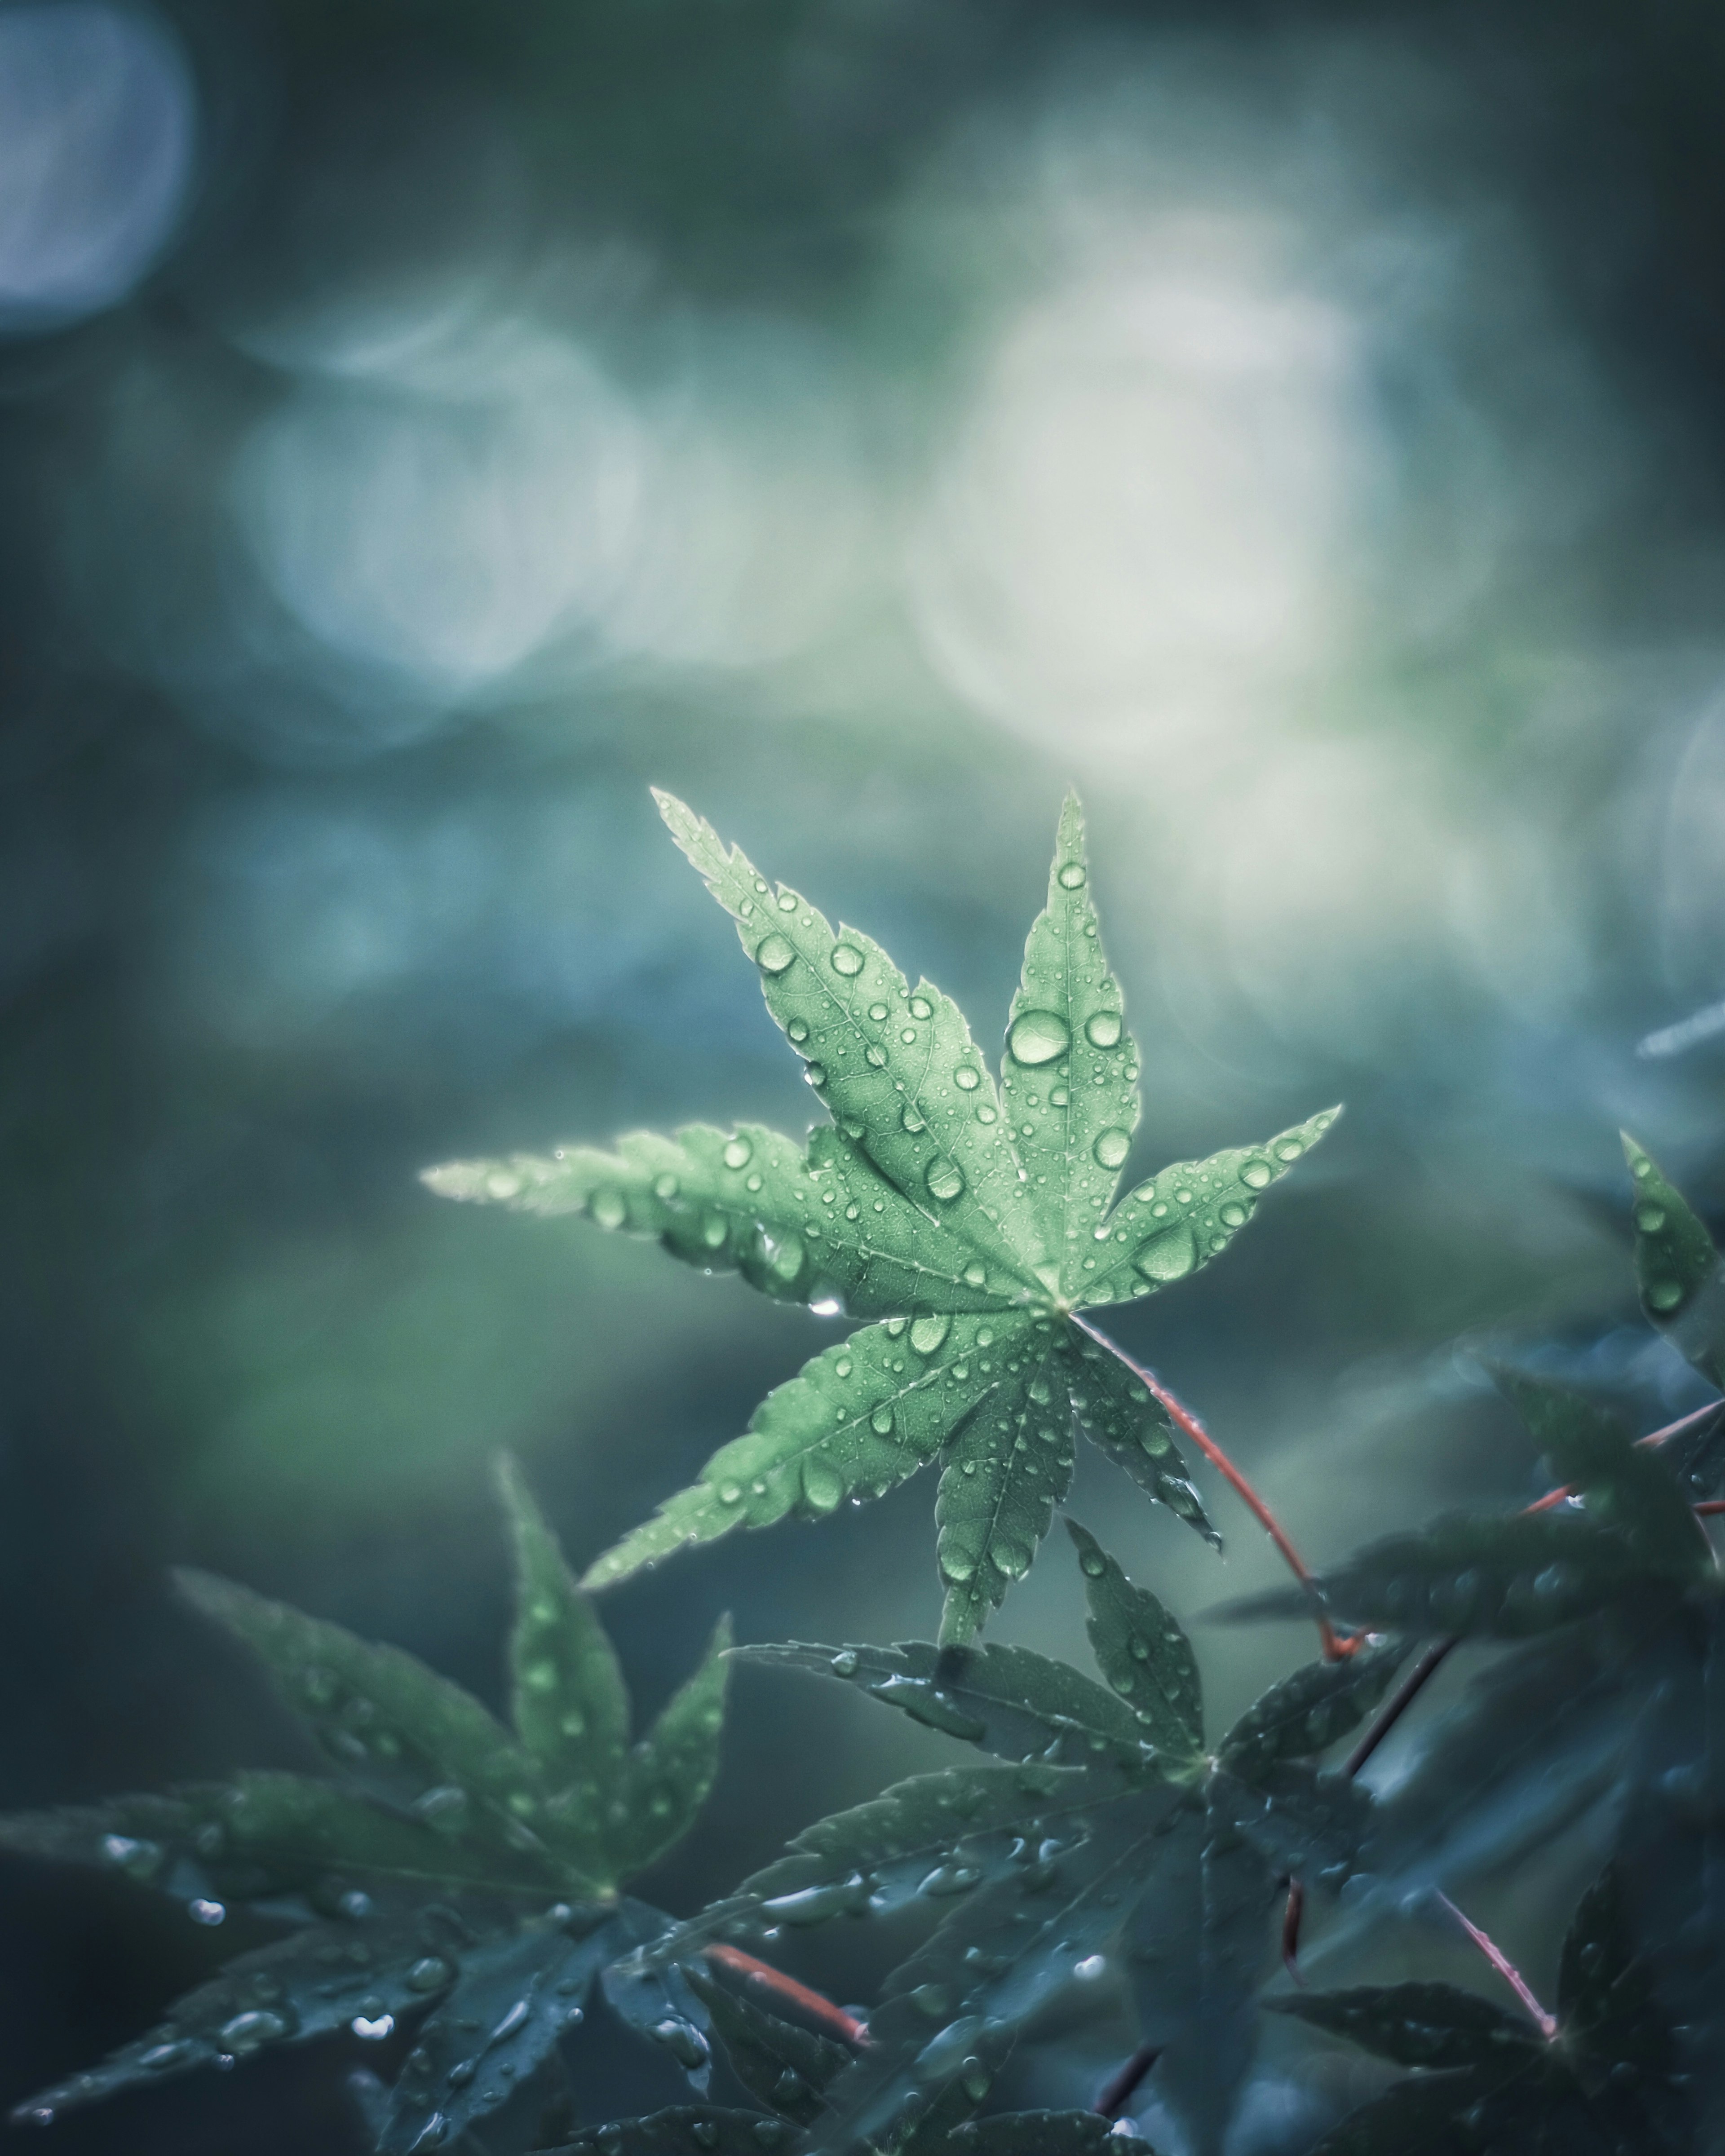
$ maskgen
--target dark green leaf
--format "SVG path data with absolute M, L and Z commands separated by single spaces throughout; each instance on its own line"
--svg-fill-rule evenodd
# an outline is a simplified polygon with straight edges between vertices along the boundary
M 341 1629 L 208 1575 L 187 1572 L 176 1575 L 183 1591 L 199 1609 L 232 1630 L 265 1661 L 282 1696 L 337 1763 L 408 1802 L 415 1816 L 455 1841 L 544 1858 L 547 1882 L 558 1884 L 560 1869 L 528 1822 L 539 1809 L 537 1779 L 531 1759 L 475 1699 L 398 1648 L 369 1644 Z
M 1007 1364 L 1031 1350 L 1040 1322 L 1020 1317 L 939 1316 L 869 1325 L 807 1363 L 799 1375 L 771 1394 L 753 1417 L 747 1434 L 721 1448 L 703 1468 L 699 1482 L 675 1496 L 593 1563 L 583 1583 L 590 1589 L 611 1584 L 685 1543 L 711 1541 L 740 1526 L 762 1527 L 793 1512 L 804 1518 L 824 1518 L 849 1497 L 878 1497 L 924 1466 L 958 1425 L 1011 1378 Z
M 957 1907 L 922 1948 L 887 1979 L 886 1998 L 870 2017 L 870 2047 L 826 2092 L 831 2112 L 811 2136 L 809 2153 L 860 2150 L 895 2139 L 969 2076 L 984 2082 L 1013 2035 L 1059 1994 L 1101 1974 L 1105 1954 L 1145 1881 L 1180 1845 L 1174 1827 L 1194 1798 L 1178 1788 L 1152 1785 L 1104 1797 L 1061 1833 L 1023 1846 L 1013 1870 L 977 1889 Z
M 1219 1765 L 1249 1782 L 1281 1760 L 1302 1758 L 1321 1752 L 1354 1728 L 1384 1696 L 1409 1650 L 1405 1640 L 1390 1639 L 1365 1645 L 1345 1658 L 1309 1664 L 1270 1687 L 1232 1727 L 1218 1753 Z
M 1179 1835 L 1139 1900 L 1127 1936 L 1127 1967 L 1142 2041 L 1159 2053 L 1149 2084 L 1180 2123 L 1194 2156 L 1218 2156 L 1241 2091 L 1256 2043 L 1255 1996 L 1271 1953 L 1270 1916 L 1281 1890 L 1276 1868 L 1230 1827 L 1214 1799 L 1202 1813 L 1183 1817 Z
M 1558 1481 L 1584 1497 L 1589 1517 L 1617 1530 L 1651 1568 L 1678 1577 L 1698 1573 L 1711 1565 L 1710 1547 L 1668 1464 L 1656 1451 L 1636 1445 L 1618 1415 L 1569 1390 L 1515 1372 L 1502 1371 L 1497 1380 L 1518 1411 Z
M 1263 1770 L 1249 1784 L 1219 1768 L 1207 1784 L 1212 1818 L 1248 1840 L 1281 1875 L 1336 1888 L 1358 1867 L 1372 1820 L 1372 1799 L 1356 1781 L 1339 1773 L 1321 1773 L 1304 1761 L 1285 1760 Z
M 625 1815 L 608 1826 L 619 1876 L 641 1871 L 682 1838 L 706 1799 L 718 1772 L 732 1631 L 728 1616 L 720 1620 L 702 1662 L 663 1709 L 650 1731 L 629 1757 L 620 1792 Z
M 1074 1331 L 1068 1333 L 1065 1359 L 1072 1409 L 1094 1442 L 1156 1501 L 1164 1504 L 1219 1549 L 1222 1539 L 1210 1522 L 1171 1435 L 1173 1425 L 1166 1410 L 1137 1377 L 1101 1342 Z
M 1082 816 L 1076 795 L 1069 794 L 1061 812 L 1045 910 L 1029 931 L 1020 986 L 1012 1002 L 1002 1070 L 1001 1099 L 1019 1159 L 1025 1173 L 1045 1249 L 1060 1263 L 1060 1293 L 1075 1305 L 1092 1300 L 1084 1260 L 1095 1272 L 1093 1230 L 1112 1202 L 1139 1115 L 1139 1051 L 1124 1026 L 1120 988 L 1107 970 L 1089 889 Z
M 14 2109 L 13 2118 L 40 2123 L 130 2087 L 160 2082 L 193 2070 L 345 2030 L 357 2019 L 376 2035 L 388 2035 L 391 2021 L 421 2010 L 446 1989 L 455 1972 L 451 1956 L 427 1949 L 411 1926 L 397 1923 L 382 1926 L 317 1924 L 232 1961 L 217 1977 L 181 1997 L 163 2022 L 96 2066 L 27 2099 Z
M 782 2018 L 696 1964 L 686 1971 L 688 1983 L 708 2010 L 713 2028 L 738 2079 L 753 2097 L 799 2124 L 811 2123 L 822 2110 L 822 2092 L 850 2060 L 846 2046 Z
M 1717 1252 L 1705 1226 L 1652 1158 L 1625 1132 L 1622 1143 L 1634 1183 L 1635 1260 L 1643 1309 L 1649 1319 L 1712 1383 L 1725 1391 L 1725 1283 Z
M 1135 1717 L 1119 1699 L 1068 1666 L 1024 1648 L 992 1645 L 979 1648 L 941 1648 L 922 1643 L 903 1643 L 891 1648 L 856 1645 L 837 1648 L 791 1643 L 736 1650 L 736 1658 L 769 1666 L 794 1668 L 849 1681 L 919 1722 L 1009 1759 L 1088 1766 L 1104 1762 L 1133 1769 L 1144 1763 L 1143 1748 Z
M 611 1915 L 591 1911 L 579 1935 L 550 1919 L 482 1941 L 462 1955 L 454 1987 L 422 2026 L 398 2082 L 380 2146 L 380 2156 L 401 2156 L 443 2144 L 503 2104 L 579 2016 L 587 1994 L 601 1967 L 626 1943 Z
M 674 1928 L 674 1920 L 649 1905 L 627 1897 L 619 1903 L 613 1923 L 612 1953 L 619 1958 L 603 1971 L 601 1983 L 608 2003 L 623 2022 L 664 2046 L 701 2094 L 706 2092 L 710 2069 L 709 2018 L 704 2003 L 691 1985 L 685 1970 L 673 1962 L 655 1966 L 634 1951 L 661 1940 Z
M 1006 1373 L 999 1385 L 963 1424 L 947 1450 L 937 1499 L 937 1563 L 946 1591 L 939 1635 L 942 1645 L 959 1646 L 972 1639 L 1014 1581 L 1027 1573 L 1070 1481 L 1074 1461 L 1070 1415 L 1063 1396 L 1064 1363 L 1058 1341 L 1047 1332 L 1030 1332 L 1019 1342 L 1019 1352 L 1004 1348 Z
M 1117 2132 L 1111 2121 L 1092 2112 L 1069 2111 L 999 2114 L 965 2123 L 952 2130 L 945 2143 L 952 2156 L 1153 2156 L 1148 2144 L 1134 2135 Z
M 1473 1992 L 1442 1982 L 1410 1982 L 1327 1992 L 1297 1992 L 1267 1999 L 1266 2007 L 1298 2018 L 1401 2066 L 1431 2069 L 1478 2068 L 1493 2076 L 1543 2053 L 1544 2039 L 1524 2015 L 1512 2014 Z
M 746 2110 L 687 2106 L 670 2108 L 643 2118 L 621 2121 L 587 2132 L 556 2148 L 541 2152 L 541 2156 L 790 2156 L 796 2144 L 792 2130 L 782 2119 Z
M 510 1523 L 516 1560 L 516 1615 L 510 1647 L 515 1726 L 548 1790 L 547 1833 L 554 1831 L 559 1852 L 600 1885 L 609 1885 L 632 1867 L 619 1864 L 609 1846 L 605 1809 L 621 1786 L 629 1731 L 629 1698 L 615 1654 L 591 1604 L 574 1584 L 553 1534 L 511 1460 L 500 1463 L 500 1486 Z
M 1332 1612 L 1346 1622 L 1413 1634 L 1481 1635 L 1509 1639 L 1526 1637 L 1577 1620 L 1615 1601 L 1656 1595 L 1665 1578 L 1621 1535 L 1578 1515 L 1551 1512 L 1503 1517 L 1457 1514 L 1441 1518 L 1423 1532 L 1394 1536 L 1369 1546 L 1319 1578 L 1318 1589 Z
M 1558 1989 L 1558 2011 L 1566 2041 L 1579 2055 L 1578 2066 L 1585 2082 L 1632 2091 L 1672 2114 L 1687 2107 L 1679 2091 L 1685 2075 L 1669 2016 L 1658 1996 L 1654 1958 L 1637 1950 L 1633 1918 L 1622 1876 L 1615 1865 L 1609 1866 L 1583 1897 L 1564 1940 Z
M 1069 1518 L 1067 1528 L 1077 1550 L 1089 1608 L 1088 1635 L 1099 1666 L 1114 1692 L 1127 1702 L 1147 1740 L 1175 1764 L 1197 1759 L 1204 1743 L 1202 1692 L 1196 1661 L 1184 1632 L 1162 1603 L 1148 1590 L 1134 1585 L 1086 1528 Z
M 1490 2149 L 1492 2156 L 1509 2156 L 1485 2138 L 1489 2085 L 1471 2071 L 1459 2071 L 1398 2082 L 1374 2100 L 1353 2111 L 1318 2143 L 1308 2156 L 1480 2156 Z M 1530 2141 L 1517 2152 L 1517 2156 L 1560 2156 L 1560 2152 L 1547 2142 Z M 1466 2113 L 1474 2129 L 1465 2136 L 1459 2123 Z

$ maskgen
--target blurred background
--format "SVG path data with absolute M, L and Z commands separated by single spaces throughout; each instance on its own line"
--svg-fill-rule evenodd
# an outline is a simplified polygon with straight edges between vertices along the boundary
M 1616 1387 L 1649 1428 L 1693 1397 L 1633 1314 L 1616 1125 L 1631 1123 L 1705 1208 L 1725 1198 L 1725 30 L 1701 0 L 1358 6 L 1348 0 L 34 0 L 0 8 L 0 1804 L 34 1806 L 296 1757 L 259 1682 L 173 1602 L 166 1568 L 193 1561 L 415 1650 L 495 1700 L 508 1590 L 487 1463 L 515 1448 L 578 1563 L 679 1485 L 832 1330 L 588 1229 L 439 1206 L 414 1180 L 425 1162 L 700 1117 L 805 1124 L 810 1103 L 726 923 L 664 836 L 646 788 L 670 786 L 780 875 L 942 983 L 996 1042 L 1067 783 L 1085 793 L 1103 927 L 1142 1049 L 1147 1111 L 1129 1173 L 1265 1135 L 1339 1098 L 1348 1118 L 1220 1266 L 1118 1320 L 1119 1335 L 1204 1411 L 1318 1558 L 1460 1497 L 1522 1498 L 1538 1468 L 1472 1359 L 1486 1341 Z M 927 1479 L 867 1512 L 689 1556 L 606 1602 L 643 1709 L 656 1707 L 726 1606 L 745 1638 L 926 1636 L 938 1612 Z M 234 1944 L 126 1887 L 4 1866 L 0 2027 L 8 2102 L 131 2035 Z M 819 1812 L 947 1754 L 938 1738 L 751 1671 L 708 1820 L 649 1889 L 687 1910 Z M 130 2100 L 54 2128 L 62 2153 L 357 2148 L 328 2051 Z M 1091 1455 L 1072 1502 L 1185 1616 L 1275 1577 L 1251 1525 L 1206 1481 L 1231 1546 L 1222 1564 Z M 1081 1653 L 1076 1576 L 1052 1546 L 999 1635 Z M 1276 1630 L 1200 1635 L 1218 1714 L 1307 1650 Z M 675 2099 L 670 2077 L 597 2035 L 588 2116 Z M 804 1958 L 818 1980 L 859 1997 L 888 1952 L 861 1928 Z M 1086 2102 L 1125 2025 L 1070 2043 L 1042 2092 Z M 1509 1909 L 1512 1942 L 1548 1978 L 1549 1917 Z

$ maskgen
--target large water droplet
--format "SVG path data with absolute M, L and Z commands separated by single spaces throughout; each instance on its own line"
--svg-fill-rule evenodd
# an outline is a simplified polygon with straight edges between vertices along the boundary
M 451 1964 L 440 1955 L 429 1955 L 418 1959 L 408 1971 L 406 1979 L 408 1988 L 417 1993 L 428 1994 L 441 1989 L 451 1980 L 454 1972 Z
M 1182 1220 L 1146 1242 L 1134 1252 L 1132 1263 L 1145 1278 L 1161 1285 L 1183 1277 L 1195 1267 L 1197 1254 L 1194 1236 L 1189 1225 Z
M 1119 1012 L 1103 1010 L 1093 1014 L 1085 1025 L 1086 1036 L 1093 1046 L 1102 1049 L 1111 1049 L 1118 1045 L 1122 1034 L 1122 1020 Z
M 1032 1067 L 1049 1063 L 1065 1055 L 1070 1047 L 1070 1029 L 1063 1018 L 1053 1012 L 1032 1009 L 1022 1014 L 1014 1023 L 1009 1033 L 1008 1044 L 1011 1054 L 1019 1064 Z
M 1124 1162 L 1130 1149 L 1130 1134 L 1122 1127 L 1111 1127 L 1100 1132 L 1093 1146 L 1094 1157 L 1101 1166 L 1110 1170 L 1117 1170 Z
M 948 1314 L 937 1313 L 919 1317 L 912 1322 L 910 1330 L 910 1343 L 918 1354 L 926 1357 L 932 1356 L 946 1341 L 951 1327 L 951 1317 Z
M 735 1170 L 746 1167 L 752 1158 L 752 1150 L 751 1142 L 739 1135 L 731 1138 L 724 1146 L 721 1155 L 725 1167 Z
M 1246 1159 L 1239 1170 L 1240 1179 L 1252 1189 L 1262 1189 L 1273 1180 L 1274 1170 L 1268 1162 L 1258 1158 Z
M 830 955 L 829 963 L 834 971 L 845 978 L 853 978 L 862 971 L 865 961 L 862 953 L 853 946 L 842 942 L 835 945 Z
M 975 1067 L 968 1065 L 961 1065 L 954 1070 L 954 1082 L 961 1091 L 972 1091 L 977 1090 L 980 1084 L 980 1074 Z
M 794 961 L 796 953 L 793 947 L 786 937 L 776 932 L 766 937 L 756 948 L 755 959 L 759 969 L 770 976 L 777 976 L 786 971 Z
M 950 1203 L 961 1196 L 966 1186 L 963 1174 L 956 1163 L 946 1157 L 937 1154 L 930 1159 L 925 1170 L 924 1180 L 931 1195 L 942 1203 Z
M 1062 888 L 1070 891 L 1082 887 L 1086 880 L 1086 871 L 1083 865 L 1076 862 L 1063 864 L 1057 873 L 1057 881 Z
M 893 1409 L 889 1404 L 882 1404 L 874 1409 L 870 1416 L 870 1427 L 876 1435 L 885 1436 L 891 1431 L 894 1421 Z
M 1683 1289 L 1679 1282 L 1670 1280 L 1660 1280 L 1650 1283 L 1645 1291 L 1645 1300 L 1651 1308 L 1661 1312 L 1673 1311 L 1683 1301 Z
M 794 1281 L 802 1270 L 805 1257 L 804 1247 L 800 1239 L 794 1235 L 788 1234 L 768 1248 L 768 1255 L 772 1270 L 781 1280 L 788 1283 Z
M 1657 1233 L 1665 1225 L 1666 1215 L 1663 1207 L 1651 1202 L 1642 1202 L 1634 1208 L 1634 1218 L 1636 1227 L 1646 1234 Z
M 827 1514 L 836 1509 L 845 1496 L 845 1487 L 843 1477 L 831 1462 L 816 1455 L 803 1460 L 801 1469 L 801 1483 L 804 1501 L 809 1509 L 818 1514 Z
M 290 2033 L 291 2024 L 282 2015 L 262 2008 L 241 2012 L 221 2025 L 218 2039 L 225 2050 L 236 2053 L 255 2050 Z
M 978 1742 L 986 1733 L 986 1722 L 962 1707 L 951 1696 L 927 1680 L 895 1675 L 868 1687 L 871 1696 L 896 1707 L 922 1724 L 966 1742 Z
M 1218 1216 L 1222 1224 L 1230 1229 L 1237 1229 L 1244 1224 L 1248 1216 L 1246 1208 L 1237 1201 L 1230 1200 L 1219 1206 Z

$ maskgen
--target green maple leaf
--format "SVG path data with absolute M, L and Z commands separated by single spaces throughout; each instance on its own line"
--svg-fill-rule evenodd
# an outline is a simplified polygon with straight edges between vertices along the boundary
M 773 1016 L 805 1063 L 805 1076 L 833 1118 L 803 1142 L 757 1127 L 631 1135 L 609 1153 L 589 1148 L 443 1165 L 424 1177 L 438 1194 L 542 1214 L 583 1213 L 607 1228 L 658 1236 L 675 1255 L 710 1270 L 735 1270 L 767 1294 L 874 1321 L 810 1361 L 681 1491 L 593 1564 L 583 1584 L 602 1588 L 685 1545 L 878 1496 L 938 1457 L 938 1563 L 947 1590 L 942 1642 L 968 1640 L 1029 1565 L 1070 1481 L 1075 1421 L 1158 1501 L 1216 1542 L 1158 1397 L 1081 1322 L 1079 1312 L 1127 1302 L 1191 1274 L 1219 1253 L 1250 1219 L 1260 1194 L 1317 1141 L 1335 1117 L 1330 1110 L 1263 1144 L 1168 1168 L 1116 1199 L 1138 1113 L 1139 1057 L 1101 948 L 1076 799 L 1062 810 L 1047 905 L 1030 930 L 998 1083 L 956 1004 L 926 979 L 912 985 L 878 945 L 768 880 L 680 802 L 656 796 L 673 836 L 736 921 Z
M 167 2020 L 92 2069 L 25 2101 L 13 2116 L 44 2121 L 126 2088 L 350 2029 L 386 2035 L 396 2022 L 424 2017 L 379 2130 L 385 2156 L 457 2138 L 548 2056 L 595 1981 L 626 2021 L 669 2044 L 698 2078 L 705 2062 L 704 2011 L 678 1973 L 625 1973 L 616 1967 L 667 1928 L 668 1918 L 618 1890 L 687 1832 L 716 1774 L 730 1633 L 721 1623 L 706 1657 L 639 1743 L 630 1746 L 629 1697 L 612 1647 L 531 1495 L 507 1461 L 500 1479 L 515 1548 L 518 1604 L 511 1646 L 512 1727 L 413 1656 L 208 1575 L 182 1574 L 182 1590 L 260 1657 L 285 1702 L 338 1772 L 336 1780 L 276 1771 L 92 1806 L 0 1817 L 0 1849 L 115 1869 L 187 1901 L 208 1922 L 247 1902 L 309 1918 L 292 1936 L 239 1957 L 172 2007 Z

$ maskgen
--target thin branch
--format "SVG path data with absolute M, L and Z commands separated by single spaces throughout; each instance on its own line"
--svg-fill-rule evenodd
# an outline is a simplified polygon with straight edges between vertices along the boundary
M 704 1950 L 709 1960 L 744 1978 L 750 1988 L 768 1992 L 781 2001 L 798 2010 L 822 2029 L 852 2047 L 860 2048 L 869 2043 L 867 2025 L 819 1994 L 755 1957 L 727 1944 L 709 1944 Z
M 1725 1402 L 1716 1400 L 1635 1440 L 1639 1448 L 1655 1449 L 1694 1428 L 1710 1417 L 1718 1414 Z M 1548 1492 L 1525 1509 L 1531 1513 L 1542 1512 L 1563 1502 L 1575 1494 L 1572 1486 L 1563 1486 Z M 1698 1512 L 1707 1509 L 1703 1507 L 1697 1507 Z
M 1357 1775 L 1445 1659 L 1460 1643 L 1459 1637 L 1452 1636 L 1435 1641 L 1420 1655 L 1394 1692 L 1384 1702 L 1344 1763 L 1343 1773 L 1350 1778 Z
M 1118 2117 L 1159 2057 L 1159 2046 L 1143 2044 L 1132 2056 L 1100 2094 L 1092 2107 L 1096 2114 L 1111 2118 Z
M 1460 1924 L 1499 1975 L 1508 1984 L 1548 2042 L 1555 2040 L 1558 2029 L 1557 2019 L 1545 2011 L 1522 1975 L 1485 1932 L 1472 1923 L 1449 1898 L 1439 1892 L 1436 1897 Z
M 1265 1530 L 1295 1577 L 1311 1598 L 1325 1660 L 1342 1660 L 1357 1650 L 1358 1640 L 1338 1635 L 1323 1609 L 1312 1574 L 1268 1504 L 1197 1418 L 1145 1368 L 1078 1312 L 1072 1312 L 1071 1322 L 1132 1373 L 1237 1494 Z
M 1305 1980 L 1299 1969 L 1297 1958 L 1305 1900 L 1305 1892 L 1301 1881 L 1296 1877 L 1289 1882 L 1289 1892 L 1284 1915 L 1281 1938 L 1281 1956 L 1288 1974 L 1296 1985 L 1304 1987 Z

